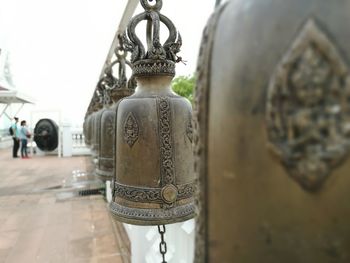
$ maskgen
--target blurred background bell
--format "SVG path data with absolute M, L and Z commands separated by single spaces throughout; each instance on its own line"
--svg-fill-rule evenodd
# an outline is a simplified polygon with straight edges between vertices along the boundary
M 119 51 L 116 54 L 117 58 L 107 69 L 102 84 L 104 88 L 104 95 L 105 101 L 102 115 L 101 116 L 101 125 L 98 156 L 98 162 L 96 172 L 97 177 L 103 181 L 112 180 L 115 165 L 114 161 L 115 145 L 115 121 L 117 103 L 122 99 L 134 93 L 135 85 L 132 85 L 132 79 L 128 82 L 126 74 L 126 66 L 128 63 L 126 60 L 126 51 L 122 55 Z M 113 70 L 118 65 L 118 72 L 117 77 L 114 77 Z

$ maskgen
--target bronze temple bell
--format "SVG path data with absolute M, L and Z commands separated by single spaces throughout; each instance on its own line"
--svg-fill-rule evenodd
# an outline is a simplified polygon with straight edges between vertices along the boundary
M 84 118 L 83 127 L 84 141 L 86 145 L 86 146 L 90 146 L 91 144 L 91 139 L 89 127 L 91 122 L 91 114 L 89 111 Z
M 119 50 L 116 54 L 117 58 L 107 69 L 106 74 L 104 79 L 105 105 L 101 118 L 101 127 L 99 148 L 97 169 L 96 170 L 96 174 L 99 179 L 103 181 L 112 180 L 114 169 L 114 153 L 115 131 L 115 120 L 117 103 L 123 98 L 131 95 L 134 93 L 135 85 L 132 85 L 134 79 L 127 80 L 126 73 L 126 65 L 131 65 L 126 59 L 126 51 Z M 113 67 L 119 65 L 117 78 L 113 76 Z
M 166 17 L 159 13 L 163 2 L 159 0 L 153 5 L 149 5 L 148 1 L 140 0 L 145 12 L 134 17 L 130 22 L 127 29 L 127 34 L 124 38 L 126 48 L 132 52 L 132 62 L 133 75 L 138 83 L 135 93 L 131 96 L 121 100 L 117 109 L 116 138 L 116 172 L 115 179 L 112 185 L 113 200 L 110 204 L 110 210 L 116 219 L 128 223 L 140 225 L 158 225 L 183 221 L 194 217 L 194 201 L 193 194 L 195 189 L 194 184 L 192 142 L 191 105 L 189 101 L 173 92 L 171 82 L 175 74 L 175 65 L 180 59 L 177 55 L 181 45 L 181 38 L 172 22 Z M 136 26 L 143 20 L 147 20 L 147 36 L 148 50 L 145 51 L 144 47 L 135 33 Z M 169 32 L 169 37 L 162 46 L 159 37 L 160 22 L 164 23 Z
M 100 121 L 102 112 L 103 104 L 103 99 L 102 88 L 98 86 L 97 90 L 95 90 L 94 96 L 96 101 L 95 106 L 95 111 L 90 115 L 92 116 L 91 121 L 91 146 L 92 156 L 95 161 L 99 153 L 98 152 L 99 135 L 100 131 Z
M 85 142 L 86 145 L 92 147 L 93 142 L 92 144 L 93 136 L 92 137 L 93 130 L 93 121 L 95 113 L 99 108 L 98 106 L 99 104 L 98 99 L 95 92 L 94 91 L 94 95 L 87 110 L 87 112 L 84 119 L 83 130 Z
M 196 263 L 266 262 L 271 263 L 350 262 L 350 59 L 350 0 L 233 0 L 218 9 L 210 20 L 204 33 L 198 65 L 195 116 L 195 169 L 200 179 L 200 213 L 197 224 Z

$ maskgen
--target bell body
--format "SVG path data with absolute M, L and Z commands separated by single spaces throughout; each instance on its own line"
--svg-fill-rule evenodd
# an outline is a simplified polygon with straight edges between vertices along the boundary
M 90 130 L 92 116 L 91 115 L 90 113 L 89 115 L 87 115 L 85 119 L 83 124 L 83 128 L 84 140 L 86 145 L 89 146 L 91 145 L 91 128 Z
M 93 123 L 93 129 L 92 127 L 93 132 L 92 136 L 93 136 L 92 146 L 93 158 L 97 160 L 95 161 L 98 162 L 99 147 L 100 141 L 101 123 L 101 118 L 105 109 L 103 108 L 99 110 L 94 114 Z
M 92 153 L 92 156 L 94 153 L 94 148 L 96 136 L 95 135 L 95 122 L 96 112 L 92 112 L 90 116 L 90 119 L 88 128 L 90 135 L 90 149 Z
M 350 161 L 349 157 L 350 129 L 350 81 L 349 67 L 350 63 L 350 0 L 307 0 L 235 0 L 218 9 L 209 22 L 204 34 L 198 67 L 195 115 L 195 148 L 196 170 L 201 184 L 199 214 L 197 225 L 196 252 L 196 262 L 219 262 L 223 263 L 240 262 L 298 263 L 319 262 L 350 262 Z
M 191 106 L 188 100 L 177 95 L 169 88 L 172 77 L 164 76 L 155 77 L 139 77 L 135 94 L 120 101 L 117 111 L 116 144 L 116 176 L 112 186 L 113 200 L 110 205 L 110 211 L 116 219 L 128 223 L 142 225 L 158 225 L 183 221 L 193 217 L 194 213 L 193 193 L 194 189 L 191 111 Z
M 114 150 L 115 123 L 116 108 L 114 104 L 114 106 L 106 108 L 103 112 L 101 118 L 101 122 L 100 139 L 98 155 L 98 161 L 96 171 L 96 176 L 103 181 L 112 180 L 114 165 L 114 160 L 113 156 Z
M 134 91 L 133 89 L 123 89 L 116 92 L 118 94 L 113 97 L 116 99 L 116 103 L 110 106 L 105 108 L 102 114 L 101 119 L 100 140 L 98 158 L 98 165 L 96 171 L 96 176 L 103 181 L 112 180 L 113 178 L 115 164 L 114 161 L 115 133 L 116 111 L 118 101 L 125 97 L 132 95 Z

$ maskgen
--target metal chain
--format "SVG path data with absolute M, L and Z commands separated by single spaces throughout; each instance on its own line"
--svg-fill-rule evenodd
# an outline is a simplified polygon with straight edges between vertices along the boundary
M 161 237 L 161 241 L 159 245 L 159 250 L 162 256 L 162 262 L 160 263 L 168 263 L 165 260 L 165 255 L 167 252 L 167 245 L 165 241 L 164 242 L 164 237 L 166 230 L 165 225 L 158 225 L 158 231 Z

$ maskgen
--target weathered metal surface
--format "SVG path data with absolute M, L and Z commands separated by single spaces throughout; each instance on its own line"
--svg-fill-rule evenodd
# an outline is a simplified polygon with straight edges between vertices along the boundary
M 194 132 L 193 136 L 194 154 L 194 170 L 195 176 L 199 190 L 197 191 L 196 206 L 197 213 L 196 222 L 196 231 L 195 242 L 196 246 L 195 255 L 195 262 L 198 263 L 208 262 L 208 251 L 209 253 L 207 216 L 208 210 L 207 201 L 207 172 L 208 152 L 207 148 L 208 142 L 208 112 L 209 108 L 208 104 L 209 98 L 210 73 L 211 67 L 212 52 L 214 37 L 218 20 L 226 5 L 218 8 L 214 14 L 210 18 L 208 23 L 203 32 L 202 40 L 197 65 L 197 84 L 196 84 L 194 109 L 193 113 L 194 121 Z
M 196 262 L 323 262 L 350 262 L 350 212 L 348 187 L 350 183 L 349 137 L 350 87 L 349 83 L 350 29 L 346 22 L 350 20 L 350 1 L 302 0 L 257 0 L 249 1 L 237 0 L 230 2 L 212 17 L 204 34 L 199 65 L 194 132 L 195 154 L 195 169 L 200 181 L 199 210 L 200 214 L 197 224 L 197 249 Z
M 92 150 L 94 158 L 98 158 L 99 150 L 100 139 L 101 127 L 101 118 L 105 109 L 101 109 L 95 113 L 94 116 L 93 122 L 93 126 L 92 131 L 93 129 L 93 134 L 92 136 L 94 137 L 93 141 Z
M 38 148 L 43 151 L 48 152 L 53 151 L 57 148 L 58 144 L 58 127 L 56 123 L 53 120 L 49 119 L 40 119 L 37 123 L 34 129 L 34 140 Z
M 103 101 L 102 97 L 101 90 L 94 92 L 94 95 L 86 113 L 86 115 L 84 121 L 83 131 L 87 145 L 90 146 L 93 157 L 94 159 L 96 156 L 97 152 L 96 148 L 97 144 L 97 136 L 96 131 L 97 133 L 97 126 L 96 128 L 97 123 L 96 116 L 97 112 L 101 110 L 103 107 Z
M 114 160 L 113 156 L 114 152 L 115 128 L 115 107 L 107 107 L 103 112 L 101 118 L 101 130 L 99 148 L 98 159 L 98 163 L 96 169 L 96 174 L 100 179 L 104 181 L 108 180 L 112 180 L 114 167 Z
M 88 146 L 92 145 L 91 144 L 91 124 L 92 118 L 91 114 L 85 117 L 83 125 L 83 131 L 85 143 Z
M 189 119 L 192 110 L 189 101 L 175 94 L 171 88 L 171 81 L 175 73 L 175 62 L 182 60 L 176 55 L 181 45 L 181 38 L 171 21 L 159 13 L 162 4 L 159 0 L 151 7 L 147 1 L 140 0 L 146 11 L 132 19 L 128 27 L 128 39 L 125 35 L 123 40 L 127 50 L 132 51 L 132 69 L 137 82 L 137 89 L 133 95 L 120 101 L 117 110 L 116 143 L 116 177 L 112 184 L 113 200 L 110 205 L 110 211 L 115 218 L 124 222 L 141 225 L 157 225 L 177 222 L 186 220 L 194 216 L 194 200 L 193 196 L 196 188 L 194 183 L 192 146 Z M 135 33 L 135 26 L 143 20 L 147 20 L 147 30 L 148 48 L 147 53 Z M 170 31 L 169 37 L 163 46 L 159 41 L 159 25 L 162 21 Z
M 94 133 L 94 125 L 95 121 L 94 120 L 96 113 L 97 112 L 94 112 L 89 115 L 90 119 L 89 120 L 89 125 L 87 127 L 87 133 L 89 134 L 90 140 L 90 148 L 93 153 L 93 147 L 95 138 Z

